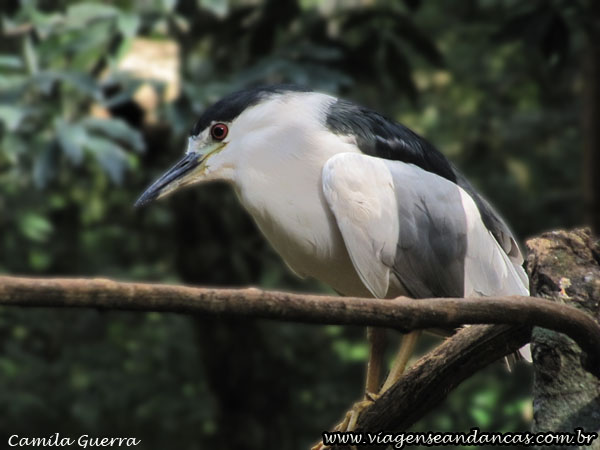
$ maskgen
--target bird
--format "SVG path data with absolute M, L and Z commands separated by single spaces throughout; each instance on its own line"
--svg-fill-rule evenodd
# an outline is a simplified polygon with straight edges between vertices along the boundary
M 301 277 L 312 277 L 328 285 L 341 295 L 356 297 L 393 298 L 404 296 L 415 298 L 529 295 L 528 277 L 523 267 L 523 257 L 515 237 L 503 219 L 489 203 L 433 144 L 404 125 L 362 105 L 305 87 L 294 85 L 270 85 L 246 89 L 227 95 L 204 111 L 191 130 L 184 156 L 145 190 L 135 204 L 139 207 L 185 186 L 218 180 L 229 183 L 261 232 L 291 270 Z M 366 377 L 365 400 L 357 403 L 336 429 L 352 429 L 362 408 L 395 383 L 402 373 L 418 339 L 418 331 L 405 335 L 387 379 L 381 385 L 385 331 L 378 328 L 367 328 L 370 351 Z

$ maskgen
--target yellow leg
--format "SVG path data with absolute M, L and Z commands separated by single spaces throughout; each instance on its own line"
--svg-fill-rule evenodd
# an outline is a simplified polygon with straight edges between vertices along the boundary
M 402 342 L 389 374 L 380 392 L 381 395 L 394 384 L 402 375 L 413 352 L 418 339 L 422 331 L 413 331 L 403 336 Z
M 369 358 L 367 368 L 365 394 L 365 399 L 355 403 L 351 409 L 346 414 L 342 422 L 334 428 L 338 431 L 351 431 L 355 429 L 358 417 L 363 409 L 371 404 L 379 389 L 384 358 L 385 349 L 387 345 L 387 339 L 386 330 L 382 328 L 372 327 L 367 327 L 367 337 L 369 344 Z M 319 441 L 311 450 L 323 450 L 329 448 Z
M 366 387 L 366 399 L 358 402 L 354 404 L 351 410 L 347 412 L 343 421 L 334 429 L 338 431 L 354 431 L 360 413 L 397 381 L 401 377 L 414 350 L 417 340 L 421 333 L 420 331 L 415 331 L 407 334 L 403 337 L 401 345 L 389 374 L 381 390 L 377 394 L 379 384 L 384 353 L 386 345 L 386 334 L 384 329 L 371 327 L 366 330 L 370 346 L 370 354 L 367 368 Z M 323 450 L 329 448 L 321 443 L 315 445 L 311 450 Z
M 369 359 L 367 367 L 365 399 L 354 404 L 350 411 L 346 415 L 343 421 L 337 428 L 340 431 L 353 431 L 356 427 L 357 421 L 360 414 L 363 410 L 371 404 L 378 395 L 381 379 L 381 375 L 387 343 L 386 329 L 371 327 L 367 327 L 367 336 L 370 346 Z
M 376 394 L 379 390 L 382 368 L 384 360 L 384 355 L 387 344 L 386 330 L 382 328 L 368 327 L 367 330 L 367 338 L 370 345 L 369 358 L 367 366 L 366 385 L 366 393 L 367 397 L 371 394 Z

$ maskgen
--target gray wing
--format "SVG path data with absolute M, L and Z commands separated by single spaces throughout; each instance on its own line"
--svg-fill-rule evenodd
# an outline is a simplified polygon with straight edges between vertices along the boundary
M 517 265 L 523 264 L 523 258 L 516 241 L 507 225 L 486 200 L 480 196 L 465 178 L 445 157 L 438 149 L 425 139 L 403 125 L 387 118 L 372 110 L 338 98 L 331 106 L 327 116 L 327 125 L 331 131 L 340 135 L 351 136 L 355 139 L 356 145 L 362 153 L 384 159 L 412 164 L 458 185 L 471 196 L 478 208 L 481 219 L 486 227 L 492 234 L 509 257 Z M 523 282 L 527 284 L 527 278 L 523 277 Z
M 489 203 L 486 199 L 479 195 L 465 177 L 453 166 L 452 166 L 456 179 L 456 183 L 472 197 L 479 210 L 482 220 L 503 249 L 509 256 L 509 257 L 515 264 L 522 265 L 524 260 L 521 252 L 511 230 L 502 218 Z
M 391 282 L 397 281 L 412 297 L 477 296 L 527 294 L 526 276 L 522 268 L 513 262 L 483 222 L 475 201 L 464 189 L 454 183 L 414 165 L 355 153 L 343 153 L 332 157 L 323 168 L 323 190 L 328 203 L 336 219 L 352 261 L 365 286 L 377 297 L 387 296 Z

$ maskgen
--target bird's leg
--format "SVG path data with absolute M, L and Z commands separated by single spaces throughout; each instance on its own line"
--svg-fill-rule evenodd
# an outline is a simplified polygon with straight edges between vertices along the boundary
M 366 378 L 366 387 L 365 394 L 368 400 L 370 395 L 376 394 L 379 390 L 381 375 L 381 371 L 383 364 L 385 351 L 387 344 L 386 330 L 382 328 L 371 327 L 367 327 L 367 337 L 370 347 Z
M 365 399 L 354 404 L 351 410 L 347 412 L 344 419 L 335 429 L 337 431 L 353 431 L 356 427 L 357 422 L 361 412 L 372 403 L 401 377 L 414 350 L 421 331 L 414 331 L 404 335 L 400 347 L 396 356 L 392 367 L 381 390 L 377 393 L 378 389 L 385 348 L 387 343 L 385 329 L 372 327 L 368 327 L 367 331 L 367 335 L 370 346 L 370 352 L 367 370 Z M 321 443 L 314 446 L 311 450 L 324 450 L 329 448 Z
M 353 431 L 356 425 L 359 416 L 363 409 L 370 405 L 377 396 L 381 380 L 381 375 L 384 359 L 385 350 L 387 345 L 387 336 L 385 328 L 367 327 L 367 339 L 369 343 L 369 358 L 367 366 L 365 396 L 363 400 L 356 402 L 350 410 L 346 414 L 342 422 L 335 427 L 335 431 Z M 329 448 L 319 441 L 311 450 L 323 450 Z
M 340 431 L 354 431 L 358 418 L 362 411 L 371 404 L 378 395 L 379 388 L 381 380 L 381 373 L 384 361 L 385 351 L 387 344 L 387 339 L 386 330 L 382 328 L 372 327 L 367 327 L 367 337 L 370 347 L 366 378 L 365 398 L 355 403 L 351 409 L 347 412 L 343 422 L 335 428 Z
M 344 422 L 340 425 L 344 426 L 343 431 L 351 431 L 355 429 L 360 413 L 395 383 L 402 375 L 418 341 L 421 331 L 414 331 L 403 336 L 401 344 L 391 369 L 382 387 L 378 393 L 380 371 L 382 365 L 385 347 L 385 330 L 376 328 L 368 328 L 368 337 L 371 344 L 371 351 L 367 373 L 367 381 L 366 398 L 362 402 L 358 402 L 354 404 L 352 409 L 347 413 Z M 383 334 L 378 335 L 379 331 Z
M 353 431 L 356 426 L 358 418 L 361 412 L 372 403 L 396 382 L 402 375 L 410 358 L 412 355 L 421 331 L 413 331 L 403 336 L 401 344 L 390 371 L 380 391 L 379 388 L 380 376 L 383 363 L 386 344 L 386 334 L 385 329 L 372 327 L 367 328 L 367 335 L 370 345 L 370 354 L 367 371 L 365 399 L 354 404 L 351 410 L 347 412 L 345 417 L 341 424 L 335 429 L 339 431 Z
M 379 394 L 383 394 L 388 389 L 401 377 L 409 360 L 413 353 L 418 339 L 422 331 L 418 330 L 409 333 L 403 336 L 401 345 L 395 358 L 389 374 Z

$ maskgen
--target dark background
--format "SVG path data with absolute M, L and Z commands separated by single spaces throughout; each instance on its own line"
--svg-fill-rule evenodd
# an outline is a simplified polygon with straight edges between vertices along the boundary
M 519 237 L 526 238 L 548 229 L 571 227 L 598 219 L 597 196 L 597 71 L 598 3 L 581 0 L 466 0 L 461 2 L 358 0 L 351 1 L 273 0 L 258 2 L 228 0 L 113 2 L 37 1 L 3 1 L 0 46 L 0 273 L 39 276 L 99 276 L 118 279 L 220 286 L 252 286 L 293 291 L 328 292 L 327 288 L 311 280 L 297 280 L 265 242 L 228 187 L 216 184 L 191 189 L 138 211 L 131 206 L 144 187 L 182 154 L 189 129 L 203 108 L 232 90 L 263 83 L 292 82 L 353 99 L 399 120 L 434 142 L 500 210 Z M 307 325 L 209 317 L 2 307 L 0 311 L 0 442 L 13 433 L 23 436 L 130 436 L 142 439 L 141 449 L 298 449 L 315 442 L 362 393 L 367 347 L 363 328 Z M 490 431 L 527 431 L 531 420 L 531 368 L 520 364 L 511 375 L 500 361 L 464 383 L 447 401 L 415 426 L 414 430 L 467 431 L 474 425 Z M 422 350 L 436 342 L 428 337 Z

